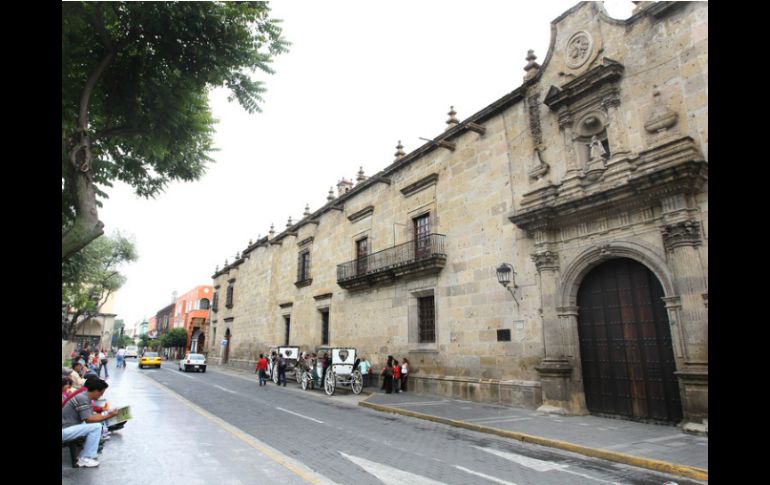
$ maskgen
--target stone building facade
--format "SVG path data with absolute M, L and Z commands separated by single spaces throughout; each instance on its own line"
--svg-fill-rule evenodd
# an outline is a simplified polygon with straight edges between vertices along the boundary
M 312 350 L 323 344 L 355 347 L 379 368 L 390 354 L 412 361 L 412 389 L 474 400 L 503 403 L 563 414 L 593 413 L 682 424 L 688 430 L 707 432 L 708 406 L 708 211 L 707 190 L 708 106 L 707 102 L 708 6 L 705 2 L 642 2 L 626 21 L 609 18 L 600 3 L 581 2 L 553 21 L 550 48 L 541 66 L 530 50 L 523 85 L 461 122 L 451 111 L 447 130 L 407 155 L 399 144 L 395 162 L 375 175 L 342 182 L 325 206 L 253 243 L 213 275 L 214 297 L 209 335 L 210 357 L 230 365 L 253 366 L 259 352 L 288 343 Z M 497 282 L 496 271 L 505 262 L 514 270 L 510 293 Z

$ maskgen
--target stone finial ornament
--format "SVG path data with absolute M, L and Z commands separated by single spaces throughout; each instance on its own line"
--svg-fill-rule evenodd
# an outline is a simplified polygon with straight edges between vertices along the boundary
M 249 247 L 253 245 L 253 240 L 250 238 L 248 245 Z
M 524 79 L 525 81 L 530 79 L 534 77 L 539 71 L 540 65 L 534 61 L 537 57 L 532 49 L 530 49 L 526 58 L 528 62 L 524 68 L 526 72 Z
M 360 166 L 360 169 L 357 175 L 357 183 L 360 183 L 366 180 L 367 177 L 364 174 L 364 172 L 362 166 Z
M 662 102 L 659 91 L 656 88 L 653 92 L 653 108 L 644 125 L 646 131 L 652 134 L 663 134 L 677 123 L 679 115 Z
M 235 257 L 236 262 L 239 258 L 240 260 L 240 252 L 238 251 L 235 256 Z
M 286 227 L 289 228 L 292 224 L 292 220 L 291 216 L 289 216 L 287 222 Z
M 275 224 L 271 223 L 269 234 L 269 238 L 272 239 L 272 238 L 275 234 L 274 225 Z
M 397 151 L 395 154 L 395 160 L 399 160 L 405 156 L 405 152 L 403 150 L 403 145 L 402 145 L 400 140 L 399 139 L 397 147 Z
M 460 123 L 459 122 L 455 115 L 457 114 L 455 111 L 453 106 L 450 106 L 450 110 L 447 114 L 449 115 L 449 119 L 446 122 L 447 126 L 445 130 L 445 131 L 449 130 L 455 126 Z
M 218 263 L 215 268 L 215 273 L 219 272 L 219 268 Z
M 307 217 L 311 215 L 310 210 L 309 204 L 306 204 L 303 214 L 304 217 Z
M 226 259 L 225 258 L 224 267 L 227 267 L 228 265 L 228 260 Z
M 329 201 L 333 201 L 335 199 L 333 187 L 330 187 L 327 197 L 328 202 Z

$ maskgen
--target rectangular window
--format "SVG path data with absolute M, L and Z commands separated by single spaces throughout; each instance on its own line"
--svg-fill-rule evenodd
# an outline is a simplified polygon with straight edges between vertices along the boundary
M 322 339 L 321 345 L 329 345 L 329 311 L 321 311 L 322 319 Z
M 228 308 L 232 308 L 233 306 L 233 299 L 234 287 L 231 283 L 227 288 L 226 297 L 226 307 Z
M 297 282 L 301 282 L 310 279 L 310 262 L 311 262 L 309 249 L 299 253 L 298 257 L 297 278 Z
M 363 239 L 356 241 L 356 264 L 357 274 L 361 275 L 366 273 L 368 268 L 368 261 L 367 257 L 368 255 L 368 238 L 363 238 Z
M 212 311 L 216 313 L 217 311 L 218 313 L 218 292 L 214 292 L 213 296 L 212 307 Z
M 498 329 L 497 332 L 497 341 L 511 341 L 511 330 L 509 329 Z
M 430 240 L 431 224 L 430 215 L 429 213 L 413 219 L 414 229 L 415 255 L 417 258 L 429 255 L 431 251 L 430 244 Z
M 419 343 L 430 343 L 435 342 L 435 319 L 434 296 L 423 297 L 418 298 L 418 327 Z
M 285 322 L 285 345 L 288 346 L 290 341 L 290 316 L 284 316 Z

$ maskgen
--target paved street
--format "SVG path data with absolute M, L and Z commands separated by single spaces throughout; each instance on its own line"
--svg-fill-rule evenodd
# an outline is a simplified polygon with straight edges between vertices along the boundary
M 364 397 L 341 392 L 330 398 L 318 391 L 303 391 L 291 381 L 286 388 L 271 384 L 260 389 L 254 374 L 211 368 L 205 373 L 181 373 L 166 361 L 162 369 L 138 369 L 132 360 L 126 370 L 112 371 L 107 397 L 113 405 L 131 404 L 134 418 L 123 431 L 114 434 L 100 457 L 100 468 L 71 470 L 66 449 L 62 452 L 63 483 L 104 484 L 132 481 L 161 481 L 169 484 L 244 483 L 433 484 L 593 484 L 597 483 L 660 484 L 670 479 L 681 485 L 703 483 L 517 441 L 412 418 L 383 413 L 357 406 Z

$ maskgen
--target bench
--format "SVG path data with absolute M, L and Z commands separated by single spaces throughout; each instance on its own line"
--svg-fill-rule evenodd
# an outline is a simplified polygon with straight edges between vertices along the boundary
M 69 447 L 70 454 L 71 458 L 72 467 L 77 469 L 77 464 L 78 456 L 80 451 L 83 447 L 85 443 L 85 437 L 81 437 L 74 440 L 67 441 L 62 443 L 62 447 Z
M 74 468 L 78 468 L 77 463 L 79 454 L 82 449 L 85 445 L 86 437 L 81 437 L 76 439 L 64 442 L 62 442 L 62 448 L 69 447 L 70 454 L 72 466 Z M 98 448 L 98 452 L 102 451 L 104 445 L 104 441 L 100 440 Z

